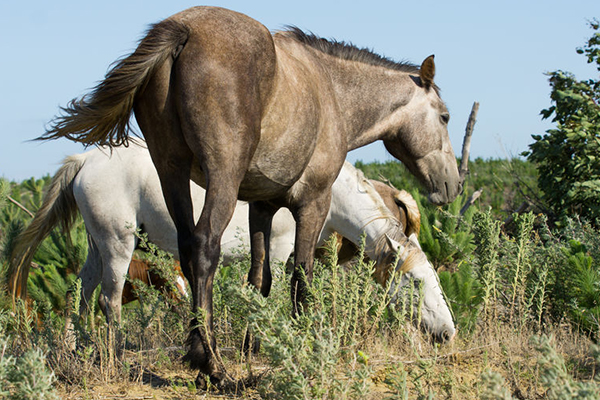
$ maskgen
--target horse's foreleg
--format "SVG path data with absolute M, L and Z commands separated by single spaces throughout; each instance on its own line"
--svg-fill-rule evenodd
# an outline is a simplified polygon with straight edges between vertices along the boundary
M 331 200 L 331 189 L 317 194 L 292 210 L 296 223 L 295 256 L 294 269 L 291 281 L 291 295 L 293 307 L 293 314 L 297 315 L 305 305 L 308 286 L 312 281 L 315 247 L 329 209 Z

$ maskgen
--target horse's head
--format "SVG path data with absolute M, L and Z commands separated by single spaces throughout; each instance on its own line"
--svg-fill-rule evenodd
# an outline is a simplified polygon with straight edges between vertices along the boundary
M 462 191 L 462 183 L 448 133 L 447 127 L 449 120 L 449 113 L 434 83 L 435 67 L 433 55 L 423 61 L 419 71 L 419 76 L 410 76 L 411 94 L 406 104 L 398 108 L 394 115 L 394 123 L 384 141 L 387 150 L 395 157 L 402 161 L 427 189 L 429 193 L 429 200 L 435 204 L 444 204 L 453 201 Z
M 412 234 L 404 244 L 387 237 L 388 245 L 391 251 L 387 256 L 387 262 L 392 262 L 392 254 L 398 254 L 398 262 L 395 274 L 387 273 L 387 278 L 395 279 L 389 285 L 389 293 L 391 297 L 391 302 L 400 308 L 409 309 L 414 321 L 422 330 L 431 334 L 434 340 L 441 343 L 450 341 L 454 338 L 456 330 L 451 313 L 439 283 L 439 279 L 431 264 L 427 259 L 417 240 L 416 235 Z

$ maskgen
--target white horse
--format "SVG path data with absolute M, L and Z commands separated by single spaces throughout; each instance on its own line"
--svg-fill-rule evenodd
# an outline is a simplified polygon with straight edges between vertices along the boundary
M 146 148 L 139 143 L 110 150 L 97 148 L 84 153 L 67 157 L 54 177 L 41 207 L 32 222 L 17 240 L 13 254 L 9 281 L 13 296 L 26 297 L 26 281 L 32 257 L 40 243 L 58 223 L 69 225 L 79 208 L 88 232 L 89 251 L 87 259 L 79 275 L 82 281 L 82 303 L 87 303 L 96 287 L 101 283 L 101 303 L 107 317 L 120 321 L 122 292 L 131 258 L 137 244 L 137 237 L 133 234 L 138 228 L 147 234 L 149 240 L 160 248 L 177 256 L 178 251 L 176 230 L 167 210 L 156 171 Z M 321 246 L 332 233 L 337 232 L 358 247 L 365 234 L 365 254 L 376 262 L 375 279 L 385 286 L 390 275 L 389 267 L 397 251 L 402 251 L 398 268 L 402 273 L 399 283 L 401 288 L 413 280 L 421 281 L 423 299 L 420 303 L 421 327 L 442 342 L 451 339 L 455 333 L 454 323 L 440 287 L 437 275 L 420 248 L 416 239 L 420 217 L 414 200 L 408 193 L 384 186 L 390 192 L 385 195 L 388 207 L 373 185 L 361 172 L 346 162 L 334 184 L 330 210 L 319 240 Z M 222 239 L 223 262 L 228 263 L 240 255 L 239 246 L 249 248 L 248 203 L 240 201 Z M 295 227 L 294 219 L 287 209 L 283 208 L 274 216 L 270 245 L 270 260 L 285 262 L 293 250 Z M 202 211 L 204 199 L 204 189 L 191 182 L 195 215 Z M 398 218 L 398 207 L 405 207 L 409 219 L 407 231 Z M 403 293 L 395 283 L 389 286 L 397 293 Z M 399 300 L 401 296 L 396 294 L 394 300 Z

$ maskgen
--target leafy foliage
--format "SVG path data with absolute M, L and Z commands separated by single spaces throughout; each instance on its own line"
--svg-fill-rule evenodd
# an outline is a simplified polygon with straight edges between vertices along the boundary
M 439 272 L 440 282 L 445 294 L 449 301 L 457 326 L 461 329 L 461 334 L 472 333 L 477 327 L 480 309 L 483 298 L 482 286 L 480 282 L 477 278 L 470 263 L 464 262 L 459 264 L 456 272 L 443 271 Z
M 41 244 L 33 259 L 34 263 L 28 282 L 29 297 L 39 305 L 44 312 L 55 311 L 62 311 L 65 306 L 65 299 L 67 291 L 73 283 L 76 274 L 81 268 L 87 256 L 87 237 L 82 218 L 78 218 L 68 236 L 58 229 L 52 232 Z M 13 241 L 17 236 L 31 220 L 29 213 L 34 213 L 41 205 L 45 189 L 51 180 L 50 176 L 46 176 L 41 179 L 30 178 L 18 184 L 0 181 L 0 205 L 4 205 L 0 210 L 0 228 L 2 243 L 2 261 L 6 260 L 13 247 Z M 12 200 L 8 202 L 8 195 Z
M 546 262 L 552 266 L 551 273 L 550 299 L 552 306 L 551 313 L 556 318 L 567 316 L 577 327 L 586 332 L 596 333 L 596 340 L 600 339 L 597 335 L 600 331 L 600 240 L 597 230 L 591 225 L 568 219 L 564 228 L 559 234 L 548 239 Z
M 267 398 L 300 399 L 363 399 L 369 391 L 369 383 L 371 372 L 365 343 L 375 331 L 389 333 L 398 329 L 398 320 L 384 318 L 386 307 L 390 300 L 381 287 L 375 285 L 371 278 L 373 264 L 366 264 L 362 258 L 348 271 L 338 265 L 336 255 L 332 252 L 329 262 L 323 264 L 317 263 L 314 279 L 309 288 L 309 300 L 303 313 L 295 319 L 289 318 L 288 279 L 279 279 L 275 281 L 277 299 L 266 299 L 249 287 L 231 286 L 229 290 L 236 303 L 245 305 L 249 311 L 251 329 L 261 341 L 262 348 L 273 371 L 265 379 L 263 391 Z M 339 368 L 340 364 L 346 365 L 344 373 L 340 377 Z M 328 249 L 336 248 L 331 242 Z
M 470 223 L 476 210 L 474 207 L 468 209 L 464 215 L 460 216 L 461 206 L 469 196 L 464 192 L 456 201 L 442 208 L 430 206 L 421 194 L 414 195 L 421 212 L 421 229 L 419 240 L 421 246 L 436 269 L 444 268 L 452 270 L 457 262 L 472 253 L 474 249 L 473 240 Z
M 571 73 L 559 70 L 548 74 L 551 88 L 551 98 L 553 105 L 541 112 L 543 119 L 552 118 L 557 128 L 548 130 L 544 136 L 533 135 L 535 142 L 530 145 L 530 151 L 523 153 L 528 159 L 536 164 L 539 174 L 538 186 L 543 191 L 543 198 L 559 223 L 569 216 L 578 215 L 595 223 L 600 216 L 600 80 L 579 80 Z M 595 63 L 600 72 L 600 33 L 598 20 L 589 24 L 595 32 L 583 48 L 578 49 L 578 53 L 586 55 L 588 63 Z
M 566 364 L 564 358 L 560 356 L 554 347 L 552 342 L 552 338 L 545 336 L 532 336 L 531 342 L 539 353 L 540 355 L 538 362 L 541 374 L 541 380 L 544 386 L 548 389 L 546 394 L 548 399 L 582 399 L 594 400 L 599 398 L 600 394 L 600 386 L 595 382 L 581 382 L 575 381 L 569 372 Z M 598 347 L 594 345 L 590 352 L 598 354 Z

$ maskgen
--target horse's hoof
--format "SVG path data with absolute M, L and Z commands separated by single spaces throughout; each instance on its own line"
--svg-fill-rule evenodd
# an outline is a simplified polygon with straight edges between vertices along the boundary
M 210 390 L 214 390 L 222 392 L 231 390 L 231 388 L 236 386 L 236 383 L 229 379 L 226 374 L 222 372 L 218 372 L 214 373 L 210 376 L 200 372 L 197 377 L 195 382 L 197 390 L 207 391 Z
M 260 345 L 261 347 L 260 339 L 248 333 L 244 341 L 243 345 L 243 349 L 242 349 L 245 355 L 247 356 L 250 354 L 250 350 L 251 351 L 253 355 L 257 355 L 260 351 Z

